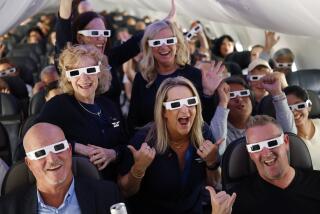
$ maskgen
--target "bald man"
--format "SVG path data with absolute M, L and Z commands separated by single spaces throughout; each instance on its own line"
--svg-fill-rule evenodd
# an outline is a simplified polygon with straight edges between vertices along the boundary
M 99 213 L 103 214 L 110 213 L 110 206 L 120 201 L 119 193 L 116 185 L 110 182 L 73 177 L 72 169 L 72 156 L 71 147 L 65 138 L 63 131 L 58 127 L 54 125 L 46 123 L 38 123 L 31 127 L 26 134 L 23 140 L 23 144 L 26 152 L 25 162 L 28 167 L 35 177 L 36 183 L 4 197 L 0 198 L 0 213 L 12 214 L 33 213 L 70 213 L 74 214 L 81 213 Z

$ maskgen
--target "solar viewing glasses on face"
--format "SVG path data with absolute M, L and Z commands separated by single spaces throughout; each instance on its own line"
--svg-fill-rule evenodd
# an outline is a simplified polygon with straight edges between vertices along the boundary
M 184 104 L 185 105 L 189 107 L 197 105 L 199 103 L 198 98 L 194 96 L 195 97 L 191 97 L 183 99 L 182 99 L 166 102 L 163 103 L 163 106 L 168 110 L 173 110 L 181 108 Z

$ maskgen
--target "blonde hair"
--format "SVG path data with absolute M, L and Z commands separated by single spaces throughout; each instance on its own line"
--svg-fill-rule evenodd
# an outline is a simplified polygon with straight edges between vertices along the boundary
M 108 68 L 109 66 L 107 57 L 98 50 L 94 45 L 74 45 L 73 46 L 69 45 L 64 49 L 60 55 L 59 60 L 59 67 L 61 74 L 59 81 L 59 86 L 63 92 L 72 95 L 74 94 L 74 90 L 71 84 L 66 75 L 66 71 L 74 69 L 77 64 L 84 58 L 82 57 L 87 57 L 91 58 L 96 61 L 96 65 L 100 62 L 100 73 L 98 73 L 98 86 L 96 90 L 96 95 L 104 93 L 110 88 L 112 76 Z
M 184 86 L 191 90 L 193 95 L 200 99 L 196 89 L 192 83 L 192 82 L 185 78 L 180 76 L 173 78 L 168 78 L 162 82 L 157 92 L 156 97 L 154 112 L 155 123 L 151 127 L 148 133 L 146 138 L 146 142 L 151 145 L 153 144 L 154 148 L 156 149 L 157 153 L 162 154 L 167 150 L 168 144 L 170 141 L 168 132 L 166 122 L 163 116 L 165 109 L 163 106 L 163 102 L 167 101 L 167 94 L 169 90 L 175 87 L 180 86 Z M 204 122 L 201 114 L 202 110 L 201 103 L 199 99 L 199 103 L 196 107 L 196 113 L 195 118 L 190 131 L 190 139 L 193 145 L 197 148 L 202 144 L 204 139 L 202 133 L 202 129 Z
M 186 42 L 182 33 L 178 28 L 176 24 L 167 21 L 161 20 L 163 21 L 158 21 L 153 23 L 146 28 L 144 35 L 141 41 L 141 48 L 143 56 L 140 65 L 140 69 L 142 77 L 148 82 L 147 87 L 149 87 L 155 80 L 157 76 L 156 63 L 152 53 L 152 47 L 149 48 L 148 41 L 154 38 L 161 30 L 169 28 L 172 32 L 174 37 L 177 37 L 177 50 L 175 58 L 175 63 L 180 66 L 186 65 L 189 61 L 189 53 Z

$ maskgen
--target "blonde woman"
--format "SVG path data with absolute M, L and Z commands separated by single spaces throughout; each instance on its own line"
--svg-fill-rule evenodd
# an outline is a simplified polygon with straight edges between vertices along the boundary
M 61 72 L 60 87 L 64 93 L 56 96 L 46 103 L 39 117 L 39 122 L 46 122 L 54 124 L 62 128 L 68 141 L 72 143 L 73 152 L 88 157 L 92 163 L 96 165 L 99 170 L 103 170 L 104 177 L 108 179 L 115 179 L 116 174 L 114 161 L 120 157 L 121 151 L 121 143 L 125 143 L 125 137 L 120 114 L 114 104 L 105 96 L 96 96 L 107 91 L 110 85 L 111 76 L 108 67 L 109 67 L 107 58 L 95 47 L 91 45 L 78 45 L 67 47 L 61 54 L 59 60 L 59 64 Z
M 200 195 L 206 184 L 215 185 L 219 178 L 219 173 L 217 169 L 219 165 L 218 144 L 213 144 L 213 138 L 209 130 L 208 126 L 205 126 L 201 114 L 201 104 L 197 91 L 191 82 L 183 77 L 175 77 L 164 80 L 157 93 L 154 113 L 155 121 L 138 132 L 132 140 L 128 147 L 131 152 L 125 155 L 121 168 L 118 182 L 122 191 L 125 196 L 129 197 L 128 202 L 130 208 L 133 213 L 202 213 L 201 200 Z
M 178 28 L 176 24 L 166 20 L 151 23 L 146 29 L 141 42 L 142 55 L 142 59 L 140 63 L 140 73 L 136 74 L 133 84 L 132 93 L 128 118 L 128 124 L 129 128 L 132 133 L 138 128 L 143 126 L 149 122 L 153 121 L 153 114 L 156 92 L 163 80 L 172 77 L 182 76 L 190 80 L 195 86 L 200 95 L 201 101 L 204 107 L 203 116 L 206 121 L 210 121 L 213 111 L 213 100 L 209 98 L 212 95 L 223 78 L 219 75 L 224 71 L 224 66 L 221 66 L 221 62 L 216 65 L 212 64 L 210 71 L 201 71 L 189 65 L 189 55 L 187 45 L 182 33 Z

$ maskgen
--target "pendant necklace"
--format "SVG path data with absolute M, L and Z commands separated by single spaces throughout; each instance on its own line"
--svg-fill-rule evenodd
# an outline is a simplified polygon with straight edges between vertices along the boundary
M 95 115 L 99 117 L 101 117 L 101 113 L 102 113 L 101 109 L 96 113 L 89 110 L 84 106 L 81 104 L 82 103 L 78 101 L 79 105 L 86 111 L 91 114 Z

